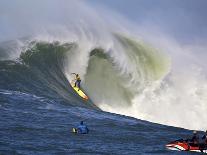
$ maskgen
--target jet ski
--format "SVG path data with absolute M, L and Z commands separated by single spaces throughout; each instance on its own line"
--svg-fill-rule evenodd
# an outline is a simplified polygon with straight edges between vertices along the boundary
M 185 151 L 199 152 L 203 153 L 207 153 L 207 144 L 195 144 L 191 142 L 191 141 L 187 139 L 188 140 L 178 139 L 180 140 L 173 141 L 167 144 L 166 143 L 166 148 L 170 150 Z

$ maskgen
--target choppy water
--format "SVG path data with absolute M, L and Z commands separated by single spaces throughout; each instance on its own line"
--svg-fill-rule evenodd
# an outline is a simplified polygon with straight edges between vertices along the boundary
M 66 102 L 56 100 L 48 99 L 30 94 L 22 93 L 18 92 L 1 90 L 0 95 L 0 136 L 1 134 L 0 143 L 0 150 L 1 154 L 9 155 L 14 154 L 35 154 L 33 155 L 41 154 L 43 155 L 60 154 L 120 154 L 185 154 L 183 153 L 167 151 L 164 147 L 166 143 L 179 137 L 185 137 L 191 134 L 190 132 L 185 130 L 151 123 L 123 116 L 103 112 L 92 109 L 68 105 Z M 71 128 L 79 124 L 79 120 L 83 120 L 88 126 L 91 132 L 87 135 L 75 135 L 71 132 Z
M 54 154 L 115 154 L 119 155 L 138 154 L 190 154 L 186 152 L 177 152 L 166 150 L 165 144 L 176 139 L 191 137 L 192 131 L 186 129 L 206 130 L 207 126 L 205 123 L 207 119 L 206 111 L 207 87 L 207 79 L 205 66 L 197 54 L 192 52 L 187 53 L 175 43 L 165 38 L 161 39 L 156 36 L 155 40 L 149 34 L 144 32 L 137 36 L 124 24 L 120 24 L 118 16 L 109 11 L 111 19 L 100 16 L 91 8 L 84 3 L 73 1 L 50 1 L 36 3 L 26 2 L 22 6 L 18 1 L 11 3 L 4 2 L 3 16 L 0 20 L 2 26 L 0 39 L 5 41 L 0 41 L 0 154 L 6 155 L 19 154 L 49 155 Z M 81 74 L 81 88 L 91 98 L 87 101 L 82 100 L 74 91 L 68 82 L 73 79 L 72 72 Z M 80 121 L 84 121 L 88 126 L 90 133 L 86 135 L 75 135 L 71 132 L 72 128 L 78 125 Z M 14 6 L 16 11 L 7 11 L 7 6 Z M 45 16 L 41 14 L 41 10 L 46 12 Z M 183 127 L 184 129 L 175 127 Z M 161 123 L 156 124 L 151 122 Z

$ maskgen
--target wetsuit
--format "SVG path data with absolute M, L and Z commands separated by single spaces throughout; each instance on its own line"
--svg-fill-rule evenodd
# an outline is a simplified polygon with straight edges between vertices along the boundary
M 205 135 L 201 138 L 204 140 L 205 145 L 207 145 L 207 135 Z
M 76 77 L 75 88 L 77 86 L 80 90 L 80 84 L 81 80 L 79 75 L 77 74 L 76 73 Z
M 207 135 L 204 135 L 202 138 L 203 141 L 199 144 L 200 151 L 203 152 L 204 149 L 207 149 Z
M 199 142 L 199 136 L 196 134 L 194 134 L 191 140 L 191 142 L 195 143 L 193 144 L 198 144 Z
M 77 133 L 84 134 L 88 134 L 89 130 L 86 125 L 80 124 L 77 128 Z

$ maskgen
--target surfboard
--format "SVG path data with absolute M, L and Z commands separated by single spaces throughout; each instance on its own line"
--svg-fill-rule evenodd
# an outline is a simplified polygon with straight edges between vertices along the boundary
M 77 87 L 73 86 L 73 83 L 72 82 L 70 83 L 72 87 L 76 92 L 79 96 L 86 100 L 88 100 L 88 96 L 80 89 Z

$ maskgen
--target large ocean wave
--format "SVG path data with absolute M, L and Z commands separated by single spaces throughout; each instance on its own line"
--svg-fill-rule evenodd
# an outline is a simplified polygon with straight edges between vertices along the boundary
M 62 43 L 57 41 L 55 42 L 49 42 L 37 40 L 30 41 L 25 42 L 25 46 L 21 46 L 22 51 L 18 58 L 14 60 L 1 60 L 1 88 L 4 89 L 25 92 L 29 92 L 40 95 L 50 97 L 62 98 L 77 106 L 85 106 L 85 103 L 76 103 L 77 95 L 74 93 L 69 84 L 73 77 L 70 73 L 75 72 L 80 74 L 82 79 L 82 87 L 89 96 L 94 105 L 105 111 L 131 116 L 141 119 L 174 126 L 179 126 L 189 128 L 196 128 L 201 129 L 205 127 L 202 120 L 196 120 L 200 117 L 204 119 L 206 116 L 204 112 L 205 107 L 204 102 L 206 94 L 202 91 L 206 89 L 205 85 L 200 85 L 197 81 L 198 71 L 195 76 L 191 76 L 190 83 L 185 80 L 189 85 L 188 87 L 195 86 L 197 90 L 186 90 L 179 88 L 180 79 L 176 79 L 181 75 L 176 76 L 170 66 L 171 62 L 169 56 L 160 51 L 149 44 L 131 37 L 123 35 L 113 34 L 113 41 L 112 46 L 106 48 L 100 45 L 89 46 L 90 48 L 82 50 L 83 46 L 77 42 Z M 191 124 L 192 119 L 198 122 Z M 15 45 L 12 41 L 11 48 Z M 195 115 L 199 111 L 201 115 Z M 182 90 L 185 91 L 180 94 Z
M 206 71 L 200 64 L 195 62 L 196 55 L 193 53 L 186 55 L 183 49 L 179 48 L 177 44 L 172 43 L 165 35 L 153 38 L 152 34 L 146 33 L 147 29 L 140 29 L 138 33 L 129 32 L 127 25 L 122 18 L 116 14 L 110 13 L 113 18 L 105 21 L 103 16 L 97 15 L 95 11 L 81 3 L 64 1 L 64 5 L 58 1 L 53 1 L 54 5 L 58 4 L 60 10 L 54 13 L 54 10 L 46 7 L 49 11 L 42 17 L 36 10 L 28 15 L 23 13 L 34 7 L 29 3 L 25 3 L 27 6 L 23 12 L 20 6 L 19 13 L 26 21 L 30 21 L 26 28 L 21 26 L 24 22 L 22 18 L 19 22 L 14 22 L 15 32 L 22 32 L 21 35 L 13 34 L 8 35 L 6 39 L 18 38 L 14 40 L 0 43 L 0 81 L 1 89 L 11 90 L 25 92 L 60 100 L 67 100 L 70 104 L 80 106 L 94 105 L 105 111 L 121 114 L 158 123 L 192 129 L 206 130 L 207 126 L 204 122 L 207 118 L 206 112 L 207 86 Z M 73 90 L 68 83 L 72 80 L 72 72 L 79 73 L 82 79 L 81 87 L 88 95 L 91 100 L 86 105 Z M 10 14 L 8 16 L 13 18 L 7 18 L 12 19 L 17 15 Z M 112 19 L 116 19 L 115 23 Z

